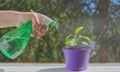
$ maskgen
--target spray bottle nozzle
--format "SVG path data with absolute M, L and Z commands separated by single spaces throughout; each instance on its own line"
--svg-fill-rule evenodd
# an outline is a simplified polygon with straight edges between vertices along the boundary
M 50 25 L 55 26 L 56 26 L 56 22 L 53 20 L 50 24 Z

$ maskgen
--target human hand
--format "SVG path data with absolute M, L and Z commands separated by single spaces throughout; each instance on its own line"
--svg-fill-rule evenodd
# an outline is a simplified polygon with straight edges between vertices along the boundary
M 42 22 L 43 24 L 41 16 L 39 13 L 36 13 L 32 12 L 32 24 L 33 22 L 32 27 L 32 32 L 31 37 L 34 37 L 36 32 L 37 32 L 38 36 L 38 40 L 39 39 L 43 36 L 44 36 L 46 32 L 47 32 L 49 27 L 48 26 L 45 28 L 41 30 L 40 29 L 42 26 Z
M 16 27 L 22 26 L 20 25 L 23 24 L 28 21 L 32 20 L 32 24 L 33 22 L 32 27 L 33 28 L 32 31 L 31 37 L 34 37 L 36 32 L 39 39 L 40 38 L 48 31 L 48 26 L 46 28 L 42 29 L 41 30 L 42 25 L 47 24 L 49 25 L 50 24 L 52 23 L 53 25 L 57 23 L 54 23 L 54 21 L 46 16 L 42 14 L 33 12 L 25 12 L 13 11 L 9 10 L 11 11 L 7 10 L 9 11 L 0 11 L 0 28 L 11 27 L 15 26 Z

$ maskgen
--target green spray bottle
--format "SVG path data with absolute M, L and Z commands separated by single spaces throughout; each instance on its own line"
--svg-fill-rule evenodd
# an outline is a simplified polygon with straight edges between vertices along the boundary
M 29 21 L 25 23 L 20 26 L 20 27 L 10 31 L 4 35 L 2 37 L 0 40 L 0 49 L 3 54 L 7 57 L 11 59 L 14 59 L 23 53 L 30 39 L 30 36 L 32 32 L 32 21 Z M 51 25 L 56 26 L 56 22 L 46 16 L 41 14 L 42 19 L 42 23 L 40 24 Z

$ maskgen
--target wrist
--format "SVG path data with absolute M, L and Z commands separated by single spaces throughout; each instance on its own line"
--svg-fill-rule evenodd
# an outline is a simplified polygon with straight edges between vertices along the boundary
M 30 12 L 20 12 L 19 15 L 17 22 L 18 22 L 17 25 L 17 27 L 21 26 L 22 24 L 31 20 L 32 20 L 32 13 Z

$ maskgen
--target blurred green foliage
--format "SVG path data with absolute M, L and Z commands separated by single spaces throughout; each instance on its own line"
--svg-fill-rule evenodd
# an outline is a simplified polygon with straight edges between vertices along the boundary
M 44 14 L 58 22 L 58 27 L 60 27 L 59 31 L 57 31 L 57 29 L 53 27 L 50 27 L 50 28 L 46 35 L 39 40 L 36 38 L 31 38 L 29 44 L 23 54 L 17 58 L 13 60 L 11 60 L 7 58 L 1 53 L 0 54 L 0 61 L 3 62 L 64 62 L 63 55 L 61 49 L 64 44 L 65 36 L 71 33 L 73 33 L 74 29 L 79 26 L 82 25 L 84 26 L 86 30 L 84 30 L 83 34 L 90 37 L 97 42 L 96 45 L 96 49 L 95 47 L 96 54 L 91 58 L 91 62 L 120 62 L 120 37 L 120 24 L 119 26 L 120 20 L 119 13 L 117 14 L 119 11 L 120 5 L 118 5 L 113 2 L 114 0 L 0 0 L 0 10 L 9 10 L 26 11 L 30 11 L 31 9 L 36 12 L 40 12 L 40 13 Z M 2 28 L 4 29 L 0 29 L 0 37 L 4 34 L 14 28 Z

